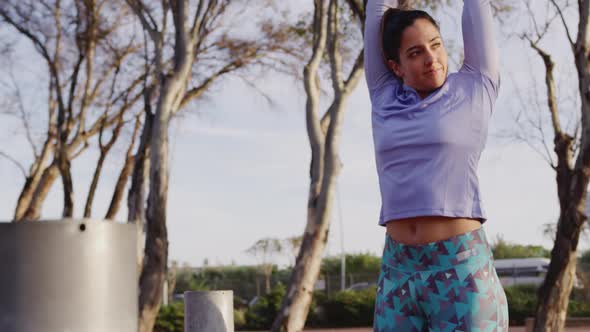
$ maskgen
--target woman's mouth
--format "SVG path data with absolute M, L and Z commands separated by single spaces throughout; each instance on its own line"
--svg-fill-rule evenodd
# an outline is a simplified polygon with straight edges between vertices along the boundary
M 429 76 L 436 75 L 440 70 L 441 72 L 442 68 L 436 68 L 431 70 L 430 70 L 426 72 L 425 71 L 425 75 L 431 75 Z

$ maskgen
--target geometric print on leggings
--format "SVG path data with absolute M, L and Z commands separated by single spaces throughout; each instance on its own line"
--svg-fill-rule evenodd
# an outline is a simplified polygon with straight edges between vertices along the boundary
M 374 331 L 384 332 L 397 331 L 508 331 L 508 308 L 505 294 L 493 265 L 493 257 L 482 228 L 455 236 L 451 238 L 422 245 L 408 245 L 397 242 L 387 236 L 379 279 L 375 306 Z

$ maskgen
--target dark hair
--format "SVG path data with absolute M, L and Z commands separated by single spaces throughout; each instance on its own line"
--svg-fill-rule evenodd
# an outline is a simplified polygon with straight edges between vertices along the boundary
M 384 13 L 381 24 L 382 51 L 384 60 L 387 64 L 387 60 L 393 60 L 398 63 L 400 62 L 400 58 L 399 54 L 400 50 L 403 31 L 408 27 L 414 24 L 415 21 L 419 19 L 425 19 L 432 23 L 436 28 L 437 30 L 441 30 L 438 24 L 427 12 L 420 10 L 404 10 L 396 8 L 390 8 Z

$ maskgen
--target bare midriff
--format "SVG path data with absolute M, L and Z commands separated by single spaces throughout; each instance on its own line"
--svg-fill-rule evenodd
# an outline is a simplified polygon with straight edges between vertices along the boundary
M 481 222 L 476 219 L 435 216 L 430 216 L 426 217 L 416 217 L 412 218 L 391 220 L 386 223 L 387 234 L 394 240 L 403 244 L 418 245 L 447 239 L 457 235 L 469 232 L 481 228 Z

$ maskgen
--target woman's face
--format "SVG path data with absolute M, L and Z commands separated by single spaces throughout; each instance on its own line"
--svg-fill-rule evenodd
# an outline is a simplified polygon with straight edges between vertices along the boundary
M 415 89 L 422 98 L 426 97 L 434 90 L 442 86 L 446 79 L 448 67 L 448 57 L 442 39 L 438 30 L 432 23 L 425 19 L 417 19 L 414 23 L 403 31 L 399 53 L 399 63 L 389 59 L 388 64 L 395 74 L 402 79 L 405 84 Z

